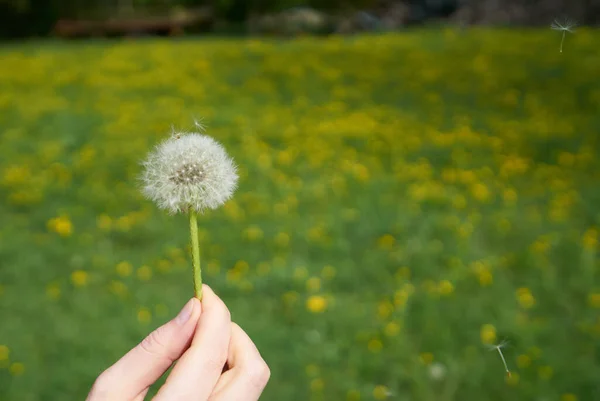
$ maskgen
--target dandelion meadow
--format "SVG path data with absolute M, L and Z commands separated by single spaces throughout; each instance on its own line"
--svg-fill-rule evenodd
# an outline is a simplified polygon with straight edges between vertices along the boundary
M 198 221 L 204 280 L 227 302 L 234 320 L 249 333 L 272 369 L 264 400 L 591 400 L 600 398 L 600 274 L 598 258 L 600 183 L 600 59 L 598 31 L 582 29 L 569 36 L 560 54 L 561 34 L 548 30 L 418 30 L 392 35 L 269 40 L 265 39 L 159 39 L 62 43 L 53 41 L 13 44 L 0 50 L 0 380 L 0 401 L 83 400 L 96 376 L 159 325 L 171 318 L 193 294 L 187 216 L 163 213 L 141 195 L 141 160 L 175 128 L 190 131 L 198 117 L 238 164 L 239 189 L 221 208 L 201 214 Z M 503 342 L 502 351 L 512 375 L 508 376 L 495 346 Z

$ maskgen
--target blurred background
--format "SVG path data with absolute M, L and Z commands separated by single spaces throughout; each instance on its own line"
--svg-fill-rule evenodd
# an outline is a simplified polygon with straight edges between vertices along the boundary
M 200 217 L 200 240 L 205 281 L 227 302 L 234 319 L 249 333 L 273 370 L 263 400 L 600 400 L 600 264 L 598 260 L 600 213 L 600 57 L 599 0 L 564 1 L 484 0 L 341 1 L 248 0 L 172 1 L 0 0 L 0 171 L 0 401 L 84 399 L 96 376 L 155 328 L 174 316 L 193 293 L 187 217 L 166 215 L 139 194 L 140 160 L 174 130 L 191 131 L 199 119 L 240 165 L 240 186 L 231 202 Z M 512 375 L 507 375 L 495 348 L 500 343 Z M 550 29 L 554 20 L 566 30 Z

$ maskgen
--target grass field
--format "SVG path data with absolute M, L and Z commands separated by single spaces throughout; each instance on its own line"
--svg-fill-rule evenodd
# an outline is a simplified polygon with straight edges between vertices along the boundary
M 273 371 L 264 400 L 525 400 L 568 401 L 600 399 L 600 264 L 598 260 L 600 181 L 600 33 L 584 29 L 566 38 L 564 52 L 559 54 L 560 34 L 549 30 L 423 30 L 391 35 L 282 41 L 225 39 L 129 40 L 117 42 L 34 42 L 5 46 L 0 53 L 0 401 L 83 400 L 96 376 L 153 329 L 173 316 L 193 293 L 186 216 L 167 216 L 139 193 L 140 159 L 172 129 L 192 130 L 194 118 L 203 118 L 209 134 L 221 141 L 240 166 L 240 187 L 231 202 L 201 218 L 200 231 L 205 279 L 227 303 L 234 319 L 252 336 Z M 508 340 L 504 353 L 513 376 L 506 376 L 499 355 L 487 346 Z

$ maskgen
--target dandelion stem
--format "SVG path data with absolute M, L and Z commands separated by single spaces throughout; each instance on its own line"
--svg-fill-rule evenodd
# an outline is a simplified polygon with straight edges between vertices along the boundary
M 561 38 L 560 53 L 564 52 L 563 51 L 563 45 L 566 33 L 567 32 L 563 30 L 562 39 Z
M 200 254 L 198 233 L 197 216 L 197 212 L 191 207 L 189 212 L 190 224 L 190 230 L 192 249 L 193 277 L 195 294 L 198 299 L 202 301 L 202 279 L 200 261 Z
M 499 353 L 505 368 L 505 370 L 509 377 L 511 376 L 511 373 L 509 369 L 508 368 L 507 364 L 500 347 L 498 345 L 496 348 L 498 352 Z

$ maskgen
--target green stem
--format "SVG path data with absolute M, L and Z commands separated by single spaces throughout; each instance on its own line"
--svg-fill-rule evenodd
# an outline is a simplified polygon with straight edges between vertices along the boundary
M 190 221 L 190 230 L 192 249 L 193 277 L 195 294 L 198 299 L 202 301 L 202 279 L 200 263 L 200 254 L 198 233 L 197 216 L 197 212 L 191 208 L 190 209 L 189 215 Z

